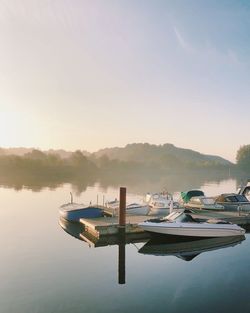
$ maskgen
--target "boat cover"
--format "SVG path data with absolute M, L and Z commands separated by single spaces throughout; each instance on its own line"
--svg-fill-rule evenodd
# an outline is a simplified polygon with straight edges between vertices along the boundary
M 185 204 L 186 203 L 193 197 L 198 196 L 204 196 L 204 192 L 200 190 L 192 190 L 185 192 L 181 192 L 181 196 Z

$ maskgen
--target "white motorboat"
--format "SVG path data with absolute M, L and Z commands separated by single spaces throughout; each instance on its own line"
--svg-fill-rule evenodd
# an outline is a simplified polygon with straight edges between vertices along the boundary
M 180 236 L 203 237 L 213 237 L 236 236 L 241 236 L 245 234 L 245 230 L 238 225 L 229 223 L 221 220 L 209 219 L 202 219 L 194 218 L 189 214 L 184 211 L 182 212 L 173 212 L 166 217 L 161 219 L 152 219 L 138 224 L 138 226 L 147 231 L 160 234 L 175 235 Z
M 149 205 L 145 204 L 146 205 L 142 205 L 137 203 L 132 203 L 126 206 L 126 214 L 133 215 L 146 215 L 148 214 L 150 209 Z
M 146 200 L 150 207 L 150 214 L 165 214 L 170 213 L 170 211 L 171 205 L 173 209 L 179 208 L 179 203 L 174 201 L 173 202 L 172 196 L 167 193 L 157 193 L 153 194 L 147 194 L 146 196 Z
M 147 215 L 149 212 L 150 208 L 148 204 L 132 203 L 131 203 L 126 206 L 126 214 L 129 215 Z M 110 210 L 113 216 L 117 216 L 119 212 L 119 202 L 116 198 L 114 201 L 111 201 L 106 203 L 106 207 Z
M 119 208 L 119 200 L 116 199 L 111 201 L 106 202 L 105 206 L 110 209 L 114 210 L 118 210 Z
M 195 197 L 191 197 L 191 199 L 186 203 L 184 205 L 186 208 L 203 210 L 220 211 L 224 211 L 224 206 L 217 203 L 216 203 L 214 198 L 213 197 L 199 196 L 193 196 Z

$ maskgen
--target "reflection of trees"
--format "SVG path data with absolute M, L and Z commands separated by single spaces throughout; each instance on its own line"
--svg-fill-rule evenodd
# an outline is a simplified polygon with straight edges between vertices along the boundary
M 74 192 L 77 196 L 80 196 L 89 186 L 93 186 L 96 182 L 96 178 L 94 177 L 88 176 L 90 177 L 79 177 L 70 182 L 72 186 L 72 188 Z
M 13 174 L 5 176 L 6 175 L 1 175 L 0 180 L 0 185 L 11 188 L 13 188 L 18 191 L 18 190 L 22 190 L 23 188 L 27 189 L 31 189 L 33 191 L 41 191 L 44 187 L 49 188 L 53 190 L 54 189 L 60 186 L 63 182 L 55 179 L 49 179 L 51 178 L 43 179 L 43 178 L 32 175 L 28 175 L 24 173 L 20 173 L 17 175 L 13 175 Z
M 101 188 L 106 189 L 109 187 L 127 186 L 131 192 L 138 193 L 166 191 L 173 193 L 179 191 L 183 191 L 191 189 L 198 189 L 207 182 L 211 181 L 219 183 L 221 181 L 229 178 L 228 175 L 228 171 L 213 171 L 185 170 L 185 171 L 174 173 L 166 173 L 157 171 L 149 173 L 140 173 L 138 176 L 137 173 L 132 173 L 125 175 L 102 176 L 98 181 Z

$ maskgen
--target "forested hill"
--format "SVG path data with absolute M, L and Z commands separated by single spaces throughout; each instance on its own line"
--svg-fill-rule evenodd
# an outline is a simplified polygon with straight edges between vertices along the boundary
M 78 150 L 78 157 L 80 152 L 80 154 L 88 158 L 89 161 L 100 167 L 106 166 L 108 161 L 111 166 L 124 166 L 124 163 L 136 165 L 140 166 L 166 168 L 193 168 L 221 166 L 223 167 L 233 165 L 231 162 L 219 156 L 201 154 L 199 152 L 188 149 L 179 148 L 171 144 L 157 145 L 145 143 L 132 143 L 134 144 L 129 144 L 124 147 L 106 148 L 93 153 L 90 153 L 84 150 Z M 62 150 L 52 150 L 42 151 L 30 148 L 7 148 L 9 149 L 0 148 L 0 157 L 5 157 L 5 159 L 14 155 L 25 159 L 44 159 L 48 158 L 52 155 L 55 155 L 63 160 L 74 158 L 75 153 L 73 152 Z
M 7 156 L 10 155 L 23 156 L 28 153 L 31 153 L 33 150 L 37 150 L 34 148 L 14 147 L 12 148 L 1 148 L 0 146 L 0 156 L 3 155 Z M 72 154 L 73 153 L 72 151 L 68 151 L 61 149 L 56 149 L 58 150 L 52 149 L 48 149 L 50 150 L 43 150 L 42 152 L 46 154 L 55 154 L 61 157 L 62 158 L 69 158 Z M 86 156 L 89 156 L 90 154 L 90 153 L 84 150 L 82 150 L 81 153 Z
M 169 164 L 173 163 L 173 165 L 177 163 L 198 165 L 199 164 L 232 165 L 231 162 L 219 156 L 209 155 L 199 153 L 199 152 L 188 149 L 179 148 L 173 145 L 168 143 L 163 145 L 156 145 L 145 143 L 135 143 L 133 144 L 129 144 L 122 148 L 118 147 L 102 149 L 92 154 L 97 158 L 105 156 L 111 160 L 115 160 L 144 163 L 148 164 L 155 163 L 165 163 Z

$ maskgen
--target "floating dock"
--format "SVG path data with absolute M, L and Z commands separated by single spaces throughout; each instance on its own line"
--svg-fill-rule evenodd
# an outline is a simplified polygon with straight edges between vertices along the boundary
M 108 235 L 113 235 L 118 234 L 121 228 L 125 228 L 125 233 L 128 234 L 135 234 L 144 233 L 144 232 L 139 226 L 138 228 L 138 223 L 142 222 L 149 219 L 151 217 L 149 216 L 139 215 L 141 216 L 127 216 L 126 218 L 126 222 L 125 226 L 120 226 L 118 217 L 112 217 L 106 216 L 98 218 L 89 219 L 81 218 L 79 222 L 83 224 L 85 232 L 86 232 L 97 238 L 100 238 L 101 236 Z
M 116 244 L 121 242 L 121 237 L 125 235 L 122 241 L 128 242 L 140 242 L 149 238 L 150 238 L 150 233 L 146 232 L 137 225 L 140 223 L 150 219 L 163 217 L 165 215 L 130 215 L 126 214 L 126 187 L 120 187 L 120 204 L 118 216 L 114 216 L 114 210 L 102 206 L 98 206 L 104 211 L 104 216 L 96 218 L 81 218 L 78 224 L 80 228 L 76 225 L 63 221 L 62 222 L 62 226 L 67 232 L 72 233 L 72 231 L 74 236 L 91 244 L 100 246 Z M 197 210 L 189 213 L 195 218 L 208 219 L 219 219 L 239 225 L 248 230 L 250 230 L 250 212 L 242 211 L 223 211 L 201 210 Z M 179 208 L 182 210 L 185 208 Z
M 114 236 L 118 234 L 121 228 L 125 229 L 126 236 L 128 234 L 140 237 L 147 237 L 147 233 L 138 226 L 139 223 L 154 217 L 156 216 L 143 215 L 139 215 L 135 216 L 126 216 L 126 222 L 124 226 L 119 226 L 119 217 L 112 217 L 106 216 L 98 218 L 86 219 L 84 218 L 80 219 L 80 222 L 84 228 L 85 234 L 89 234 L 93 238 L 99 239 L 104 236 Z M 231 223 L 240 225 L 247 230 L 250 230 L 250 214 L 236 212 L 226 211 L 224 212 L 201 212 L 201 214 L 190 214 L 196 218 L 214 218 L 224 220 Z M 161 215 L 156 217 L 162 217 Z
M 94 218 L 81 218 L 80 221 L 84 228 L 85 233 L 88 233 L 95 238 L 99 239 L 103 236 L 113 236 L 119 233 L 120 228 L 124 228 L 126 234 L 142 235 L 145 231 L 141 229 L 137 224 L 144 221 L 154 217 L 147 215 L 138 215 L 134 216 L 126 216 L 126 223 L 124 227 L 119 225 L 118 217 L 107 217 L 109 216 Z M 199 218 L 215 218 L 224 220 L 231 223 L 240 225 L 246 229 L 250 229 L 250 214 L 246 214 L 235 212 L 202 212 L 202 214 L 190 214 L 194 217 Z

